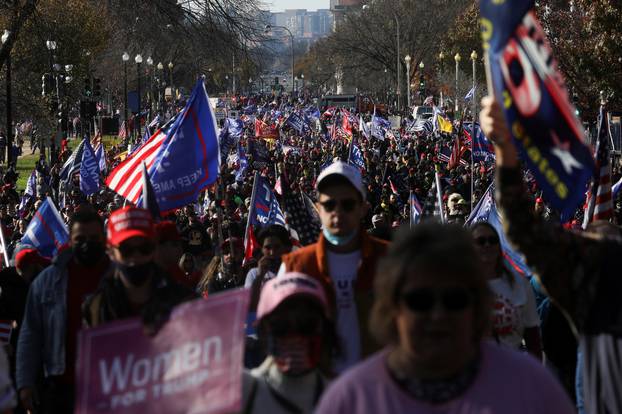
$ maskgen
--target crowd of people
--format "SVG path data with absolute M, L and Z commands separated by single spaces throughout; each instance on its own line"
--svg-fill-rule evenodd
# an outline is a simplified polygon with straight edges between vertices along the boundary
M 0 195 L 0 222 L 10 265 L 0 272 L 0 318 L 6 324 L 6 367 L 0 366 L 0 409 L 47 413 L 73 412 L 78 331 L 135 315 L 143 319 L 146 335 L 157 335 L 174 306 L 189 300 L 209 300 L 212 295 L 237 287 L 251 290 L 245 354 L 241 412 L 350 413 L 406 412 L 419 413 L 570 413 L 622 413 L 621 306 L 615 296 L 622 286 L 619 278 L 622 210 L 616 200 L 613 223 L 596 223 L 581 233 L 582 208 L 562 225 L 554 209 L 546 205 L 532 175 L 522 169 L 498 104 L 488 97 L 482 101 L 481 129 L 495 146 L 488 160 L 470 163 L 470 137 L 458 118 L 450 130 L 438 129 L 433 121 L 402 117 L 398 125 L 375 125 L 381 113 L 314 107 L 311 98 L 255 94 L 229 103 L 230 109 L 241 112 L 240 118 L 221 122 L 221 168 L 218 183 L 204 191 L 196 202 L 157 218 L 106 188 L 87 197 L 80 190 L 79 175 L 63 177 L 62 166 L 72 153 L 68 149 L 50 164 L 42 155 L 35 168 L 30 191 L 18 191 L 15 164 L 3 168 Z M 21 241 L 33 216 L 47 196 L 54 201 L 69 230 L 69 243 L 54 257 L 46 257 Z M 499 229 L 482 221 L 465 228 L 470 212 L 493 182 L 506 236 L 520 249 L 537 278 L 527 279 L 505 264 Z M 254 210 L 253 189 L 257 175 L 269 183 L 281 207 L 284 220 L 253 229 L 257 244 L 249 253 L 248 220 Z M 107 172 L 128 157 L 127 144 L 140 145 L 141 137 L 106 146 Z M 290 113 L 304 114 L 306 126 L 299 130 L 286 121 Z M 277 136 L 261 136 L 258 120 Z M 612 178 L 616 182 L 621 175 L 615 167 Z

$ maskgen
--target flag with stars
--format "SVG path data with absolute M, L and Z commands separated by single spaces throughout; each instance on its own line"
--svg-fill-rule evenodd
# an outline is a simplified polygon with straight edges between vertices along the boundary
M 596 160 L 597 174 L 592 180 L 589 190 L 587 207 L 584 213 L 584 217 L 583 228 L 585 229 L 590 222 L 601 220 L 609 220 L 613 218 L 613 207 L 611 177 L 610 148 L 610 141 L 608 119 L 606 111 L 600 106 L 598 133 L 596 145 Z
M 572 104 L 546 35 L 535 13 L 535 0 L 516 0 L 480 0 L 482 21 L 487 25 L 482 35 L 493 91 L 497 101 L 501 103 L 509 131 L 518 150 L 527 167 L 533 173 L 545 199 L 564 216 L 571 216 L 583 199 L 586 186 L 593 175 L 595 167 L 591 152 L 584 142 L 584 130 Z
M 283 203 L 284 212 L 288 215 L 287 225 L 296 231 L 301 245 L 308 245 L 313 243 L 317 240 L 321 227 L 319 216 L 311 199 L 302 191 L 293 191 L 284 175 L 282 179 Z

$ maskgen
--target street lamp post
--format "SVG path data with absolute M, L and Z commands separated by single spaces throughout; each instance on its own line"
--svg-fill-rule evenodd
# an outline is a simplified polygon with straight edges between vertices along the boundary
M 163 70 L 164 66 L 163 66 L 162 62 L 158 62 L 157 67 L 156 65 L 158 72 L 158 84 L 156 85 L 158 90 L 158 111 L 159 113 L 162 109 L 161 96 L 161 85 L 163 81 L 162 77 L 163 75 Z
M 454 56 L 455 64 L 455 115 L 453 116 L 457 117 L 459 109 L 459 84 L 458 86 L 459 78 L 459 62 L 461 61 L 461 57 L 459 53 L 455 53 L 457 54 Z
M 302 84 L 302 91 L 304 94 L 305 82 L 305 78 L 304 74 L 301 74 Z
M 411 98 L 410 77 L 410 70 L 411 56 L 407 54 L 404 59 L 406 66 L 406 74 L 407 94 L 407 105 L 409 109 L 411 106 Z
M 56 113 L 58 114 L 60 107 L 59 90 L 58 79 L 58 75 L 56 71 L 60 70 L 60 65 L 54 63 L 54 52 L 57 47 L 57 41 L 47 40 L 45 45 L 50 52 L 50 62 L 52 69 L 52 75 L 53 73 L 56 89 Z M 55 150 L 56 136 L 51 140 L 50 147 L 50 164 L 52 164 L 55 159 Z M 58 135 L 60 124 L 57 119 L 57 125 L 56 134 Z
M 270 32 L 272 28 L 279 28 L 284 30 L 287 31 L 290 37 L 291 45 L 291 69 L 292 91 L 292 96 L 294 92 L 294 38 L 292 33 L 287 27 L 281 26 L 276 26 L 266 25 L 265 27 L 265 31 L 266 33 Z
M 11 108 L 12 104 L 11 85 L 11 58 L 10 53 L 7 55 L 6 68 L 7 66 L 6 75 L 6 135 L 7 153 L 6 157 L 7 161 L 7 165 L 11 163 L 12 147 L 13 147 L 12 142 L 13 142 L 12 135 L 12 112 Z M 10 34 L 9 30 L 5 30 L 1 38 L 2 44 L 4 44 L 8 41 Z
M 137 136 L 140 137 L 141 135 L 141 88 L 140 79 L 141 75 L 140 70 L 140 66 L 143 60 L 141 55 L 137 54 L 135 57 L 135 62 L 137 66 L 137 93 L 138 97 L 137 120 L 136 131 L 137 129 Z
M 396 90 L 397 94 L 397 106 L 399 111 L 401 109 L 400 90 L 400 29 L 399 20 L 397 15 L 394 10 L 394 17 L 396 24 L 396 32 L 397 54 L 397 60 L 396 58 L 397 66 L 397 86 Z
M 423 105 L 424 98 L 425 92 L 425 85 L 424 70 L 425 66 L 423 62 L 421 61 L 419 65 L 420 81 L 419 88 L 419 92 L 421 99 L 421 104 Z
M 173 99 L 174 92 L 173 91 L 173 71 L 174 65 L 172 61 L 171 60 L 168 64 L 168 68 L 170 73 L 170 81 L 171 95 L 171 99 Z
M 476 92 L 476 61 L 478 56 L 475 50 L 473 50 L 470 56 L 472 63 L 472 83 L 473 93 L 471 98 L 472 100 L 472 125 L 471 136 L 473 141 L 475 139 L 475 125 L 477 105 Z M 473 210 L 474 204 L 474 161 L 473 152 L 471 152 L 471 205 L 471 211 Z M 472 148 L 475 147 L 472 140 Z
M 122 60 L 124 65 L 124 122 L 123 124 L 125 128 L 125 135 L 127 140 L 128 130 L 129 126 L 128 125 L 128 104 L 127 99 L 128 95 L 127 86 L 127 63 L 130 57 L 128 53 L 124 52 L 122 56 Z
M 148 66 L 148 80 L 149 84 L 148 91 L 148 100 L 149 116 L 149 120 L 152 116 L 152 107 L 153 99 L 152 101 L 153 87 L 153 59 L 149 55 L 146 62 Z
M 440 69 L 439 80 L 441 84 L 440 91 L 440 98 L 439 100 L 440 108 L 443 108 L 444 103 L 443 100 L 443 89 L 442 91 L 443 83 L 443 79 L 442 81 L 444 70 L 444 60 L 445 56 L 443 52 L 444 51 L 441 51 L 438 56 L 440 65 Z

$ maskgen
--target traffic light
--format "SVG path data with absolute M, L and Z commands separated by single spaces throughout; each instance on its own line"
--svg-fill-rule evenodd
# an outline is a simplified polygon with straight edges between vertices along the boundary
M 94 78 L 94 85 L 93 92 L 93 96 L 98 97 L 102 96 L 101 95 L 101 79 L 97 78 Z
M 419 88 L 421 92 L 425 91 L 425 81 L 424 76 L 422 73 L 419 78 Z
M 84 79 L 84 95 L 87 97 L 91 97 L 92 95 L 91 82 L 90 77 L 88 77 Z
M 274 85 L 279 85 L 279 79 L 280 78 L 276 77 L 274 79 Z

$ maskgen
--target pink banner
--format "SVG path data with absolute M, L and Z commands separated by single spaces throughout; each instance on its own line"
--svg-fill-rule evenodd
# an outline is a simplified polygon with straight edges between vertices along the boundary
M 248 290 L 242 289 L 212 296 L 207 300 L 200 299 L 180 305 L 172 312 L 170 319 L 155 337 L 144 336 L 142 322 L 136 318 L 115 322 L 91 329 L 84 330 L 79 333 L 79 353 L 77 371 L 76 414 L 112 412 L 117 413 L 222 413 L 240 410 L 244 339 L 244 327 L 249 301 Z

